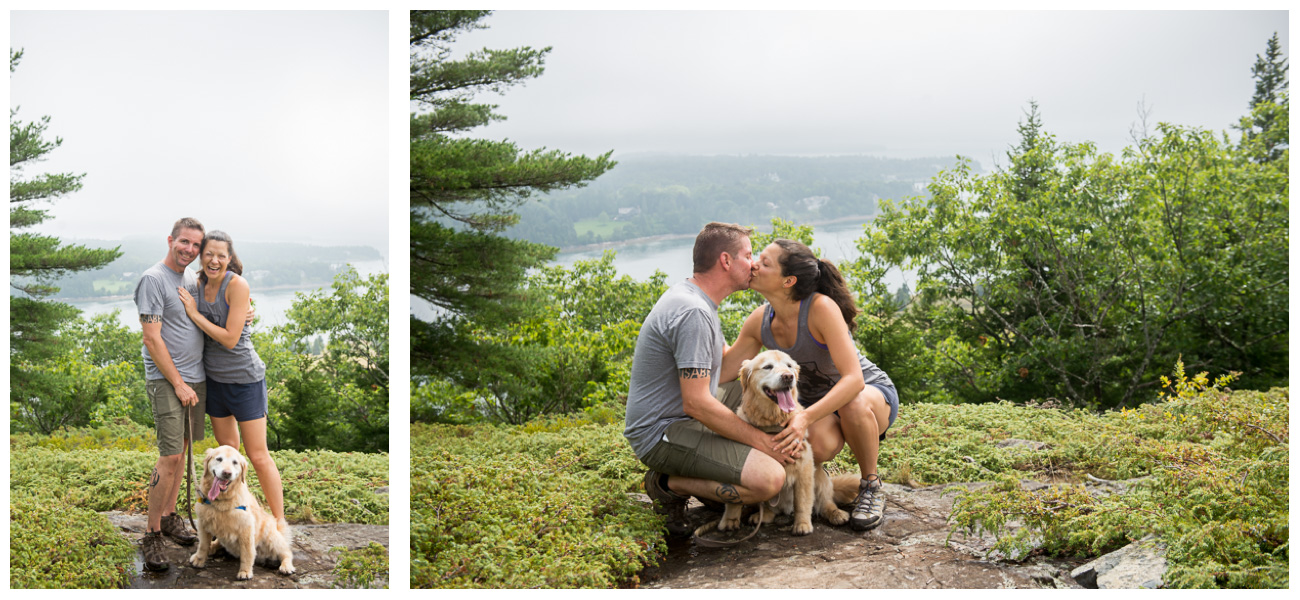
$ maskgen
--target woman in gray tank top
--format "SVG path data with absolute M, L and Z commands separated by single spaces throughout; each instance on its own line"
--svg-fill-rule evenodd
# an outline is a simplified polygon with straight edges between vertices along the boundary
M 859 311 L 838 269 L 832 263 L 816 258 L 806 244 L 780 238 L 762 250 L 749 286 L 764 296 L 768 303 L 747 316 L 736 342 L 725 352 L 722 373 L 737 373 L 742 362 L 755 356 L 763 348 L 785 351 L 799 364 L 799 399 L 806 409 L 793 417 L 776 439 L 779 450 L 785 451 L 799 443 L 808 435 L 817 465 L 833 459 L 847 442 L 859 465 L 861 481 L 849 523 L 856 529 L 865 530 L 878 526 L 883 518 L 884 500 L 877 468 L 879 446 L 898 412 L 898 394 L 887 374 L 860 354 L 851 335 Z
M 218 444 L 239 448 L 241 436 L 245 452 L 255 470 L 271 511 L 277 519 L 284 519 L 283 494 L 280 473 L 267 448 L 267 393 L 264 364 L 252 346 L 250 331 L 245 319 L 249 307 L 250 289 L 247 281 L 241 275 L 243 266 L 234 250 L 230 237 L 221 230 L 207 233 L 200 248 L 199 298 L 193 297 L 182 289 L 180 295 L 188 316 L 205 333 L 204 360 L 208 393 L 207 409 Z

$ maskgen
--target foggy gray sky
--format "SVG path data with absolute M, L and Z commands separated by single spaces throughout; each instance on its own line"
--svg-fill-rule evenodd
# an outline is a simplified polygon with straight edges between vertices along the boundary
M 543 75 L 502 95 L 482 94 L 477 100 L 497 103 L 508 120 L 471 132 L 476 137 L 509 138 L 528 150 L 544 146 L 575 153 L 660 151 L 707 154 L 871 154 L 897 156 L 966 155 L 988 168 L 1017 140 L 1016 127 L 1031 99 L 1038 101 L 1046 129 L 1064 141 L 1095 141 L 1103 151 L 1117 152 L 1127 144 L 1142 101 L 1150 111 L 1150 125 L 1163 121 L 1224 131 L 1245 113 L 1254 88 L 1250 68 L 1275 30 L 1289 56 L 1287 12 L 544 12 L 498 11 L 484 21 L 491 27 L 462 35 L 455 46 L 460 53 L 479 48 L 553 47 Z
M 389 196 L 388 145 L 388 18 L 386 12 L 28 12 L 11 12 L 10 47 L 26 53 L 10 80 L 10 107 L 21 106 L 17 118 L 26 122 L 50 115 L 49 137 L 62 136 L 64 145 L 24 173 L 24 178 L 47 172 L 86 172 L 83 189 L 48 205 L 54 217 L 36 230 L 64 237 L 115 239 L 135 235 L 158 235 L 162 243 L 177 217 L 196 216 L 210 229 L 224 229 L 236 240 L 290 241 L 336 245 L 371 245 L 387 253 Z

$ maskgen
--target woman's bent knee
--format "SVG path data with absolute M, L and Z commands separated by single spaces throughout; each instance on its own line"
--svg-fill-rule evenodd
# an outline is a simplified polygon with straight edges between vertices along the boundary
M 831 439 L 823 438 L 819 440 L 814 440 L 811 442 L 815 462 L 819 464 L 832 460 L 842 449 L 844 445 L 844 441 L 841 436 L 837 439 Z
M 864 391 L 839 410 L 840 416 L 842 420 L 852 423 L 876 423 L 876 417 L 871 399 L 867 398 L 868 393 L 873 392 L 879 394 L 878 390 L 871 386 L 867 386 L 869 391 Z

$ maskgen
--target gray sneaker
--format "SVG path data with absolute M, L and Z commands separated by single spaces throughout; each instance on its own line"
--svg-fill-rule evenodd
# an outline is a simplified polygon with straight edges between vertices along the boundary
M 869 530 L 879 526 L 882 521 L 885 502 L 882 489 L 883 485 L 877 475 L 873 474 L 867 478 L 860 481 L 859 492 L 854 502 L 850 519 L 850 523 L 853 529 L 861 531 Z

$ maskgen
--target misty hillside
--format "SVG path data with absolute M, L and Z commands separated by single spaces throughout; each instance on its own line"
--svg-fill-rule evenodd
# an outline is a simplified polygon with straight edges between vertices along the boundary
M 879 199 L 900 199 L 925 193 L 925 186 L 937 172 L 957 164 L 955 158 L 896 159 L 867 156 L 697 156 L 654 154 L 636 154 L 620 158 L 616 167 L 584 188 L 553 193 L 519 207 L 520 222 L 507 235 L 531 241 L 562 247 L 667 234 L 696 234 L 702 223 L 713 220 L 759 225 L 779 216 L 802 224 L 875 214 Z
M 244 266 L 244 276 L 257 283 L 259 288 L 327 286 L 344 264 L 387 259 L 378 249 L 368 246 L 318 246 L 297 243 L 242 241 L 235 240 L 235 249 Z M 62 289 L 55 297 L 62 299 L 103 297 L 130 294 L 143 271 L 164 258 L 167 249 L 165 237 L 154 238 L 133 237 L 122 240 L 64 239 L 65 243 L 97 248 L 119 247 L 123 254 L 116 260 L 100 269 L 70 274 L 53 283 Z

